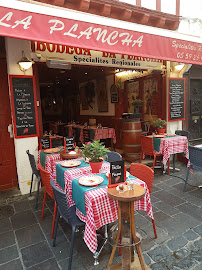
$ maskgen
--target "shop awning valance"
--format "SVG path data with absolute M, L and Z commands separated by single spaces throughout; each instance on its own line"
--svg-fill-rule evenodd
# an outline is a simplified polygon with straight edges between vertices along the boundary
M 134 26 L 134 31 L 107 26 L 100 25 L 95 23 L 86 22 L 64 18 L 24 11 L 4 7 L 0 7 L 0 35 L 8 37 L 47 42 L 51 43 L 84 48 L 112 53 L 117 53 L 125 55 L 138 56 L 160 59 L 193 64 L 202 65 L 202 44 L 168 37 L 139 32 L 135 31 L 135 23 Z

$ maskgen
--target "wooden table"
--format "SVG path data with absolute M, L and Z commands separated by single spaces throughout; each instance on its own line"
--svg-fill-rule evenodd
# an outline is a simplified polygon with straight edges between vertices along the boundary
M 134 211 L 134 202 L 142 199 L 145 195 L 146 191 L 144 187 L 138 185 L 134 185 L 134 190 L 128 190 L 122 193 L 121 193 L 115 188 L 108 188 L 108 196 L 113 199 L 118 201 L 118 232 L 116 237 L 115 244 L 112 251 L 108 265 L 108 269 L 110 269 L 114 256 L 116 250 L 117 244 L 120 238 L 120 235 L 122 235 L 122 246 L 123 244 L 122 251 L 122 270 L 130 270 L 131 268 L 132 260 L 134 260 L 134 255 L 133 248 L 132 244 L 135 243 L 135 245 L 141 266 L 142 269 L 145 270 L 146 268 L 143 256 L 140 245 L 140 238 L 136 234 L 135 222 Z

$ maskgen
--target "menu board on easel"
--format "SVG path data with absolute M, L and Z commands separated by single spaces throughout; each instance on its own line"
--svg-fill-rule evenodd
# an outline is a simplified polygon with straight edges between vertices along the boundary
M 10 85 L 11 100 L 12 108 L 12 112 L 15 138 L 19 138 L 30 137 L 38 136 L 38 121 L 37 114 L 36 95 L 35 80 L 34 76 L 27 76 L 13 75 L 9 75 Z
M 169 78 L 168 81 L 168 121 L 173 121 L 184 120 L 185 118 L 185 79 L 183 78 Z

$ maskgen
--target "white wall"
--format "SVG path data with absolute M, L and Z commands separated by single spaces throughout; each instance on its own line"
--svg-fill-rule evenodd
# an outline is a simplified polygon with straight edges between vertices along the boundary
M 142 0 L 141 2 L 141 6 L 148 9 L 156 10 L 156 0 Z
M 23 194 L 29 193 L 30 187 L 30 183 L 32 172 L 26 151 L 28 148 L 33 155 L 34 153 L 36 160 L 38 155 L 38 137 L 30 137 L 28 138 L 24 138 L 14 139 L 15 149 L 16 163 L 17 169 L 18 179 L 20 190 Z M 26 57 L 30 57 L 31 50 L 30 49 L 30 42 L 28 41 L 10 38 L 6 38 L 7 65 L 8 75 L 32 75 L 32 67 L 24 73 L 19 68 L 17 63 L 22 57 L 22 50 L 24 50 Z M 33 191 L 36 187 L 36 178 L 33 184 Z

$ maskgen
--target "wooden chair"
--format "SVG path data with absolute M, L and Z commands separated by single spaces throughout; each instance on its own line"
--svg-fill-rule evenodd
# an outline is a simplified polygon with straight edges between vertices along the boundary
M 34 175 L 37 177 L 38 182 L 36 196 L 36 203 L 35 208 L 39 207 L 38 206 L 38 200 L 39 190 L 41 179 L 40 171 L 37 169 L 36 162 L 34 156 L 35 155 L 30 154 L 29 150 L 26 151 L 26 152 L 28 156 L 31 168 L 32 168 L 32 175 L 30 189 L 30 196 L 32 196 L 32 190 Z
M 146 183 L 150 194 L 151 194 L 152 190 L 154 175 L 154 171 L 152 169 L 145 165 L 137 163 L 131 163 L 130 172 L 130 174 L 138 178 Z M 152 221 L 153 227 L 155 238 L 157 238 L 156 228 L 155 226 L 155 222 L 153 218 Z
M 53 246 L 55 246 L 57 230 L 59 218 L 59 216 L 63 216 L 61 217 L 70 225 L 72 230 L 69 254 L 68 270 L 71 270 L 72 259 L 73 251 L 74 238 L 75 232 L 77 228 L 85 225 L 85 223 L 83 222 L 77 217 L 76 212 L 76 206 L 69 207 L 68 204 L 66 193 L 58 189 L 55 185 L 53 180 L 52 178 L 50 182 L 53 190 L 53 191 L 55 199 L 57 206 L 57 212 L 56 223 L 54 233 Z
M 54 211 L 52 225 L 51 235 L 51 239 L 53 239 L 54 231 L 55 221 L 57 209 L 57 206 L 54 197 L 53 191 L 50 183 L 51 177 L 50 178 L 50 173 L 44 169 L 40 163 L 39 163 L 38 167 L 40 171 L 41 175 L 41 177 L 43 184 L 45 188 L 43 204 L 41 216 L 41 220 L 43 220 L 44 210 L 45 206 L 46 196 L 47 194 L 53 199 L 55 203 L 54 207 Z
M 156 158 L 160 156 L 162 156 L 162 154 L 159 154 L 154 151 L 153 142 L 153 138 L 148 136 L 145 136 L 141 135 L 141 147 L 142 149 L 139 161 L 140 164 L 144 154 L 146 155 L 153 156 L 154 158 L 153 162 L 153 166 L 152 168 L 154 171 L 154 168 L 156 164 Z M 168 160 L 168 175 L 169 173 L 169 158 Z
M 200 148 L 195 147 L 193 146 L 189 146 L 189 155 L 190 165 L 187 169 L 187 173 L 185 182 L 183 191 L 185 192 L 186 190 L 186 186 L 188 182 L 188 180 L 190 169 L 192 169 L 202 172 L 202 149 Z

